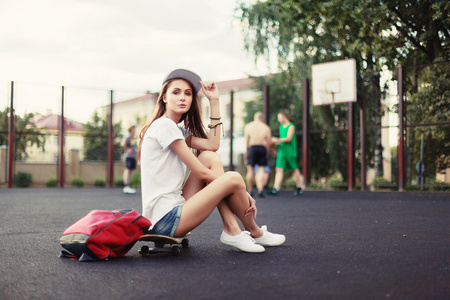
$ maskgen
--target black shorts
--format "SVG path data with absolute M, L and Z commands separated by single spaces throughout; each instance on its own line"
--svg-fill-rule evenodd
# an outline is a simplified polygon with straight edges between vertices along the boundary
M 267 163 L 267 150 L 265 146 L 259 145 L 255 145 L 251 146 L 248 152 L 247 161 L 247 165 L 255 166 L 255 164 L 257 164 L 261 166 L 265 166 Z
M 130 170 L 132 170 L 136 169 L 136 159 L 134 158 L 127 157 L 126 160 L 126 168 Z

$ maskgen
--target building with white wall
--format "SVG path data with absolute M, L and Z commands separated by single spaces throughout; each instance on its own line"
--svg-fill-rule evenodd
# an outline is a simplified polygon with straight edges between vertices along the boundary
M 61 119 L 61 115 L 51 114 L 45 115 L 47 116 L 37 115 L 31 121 L 39 130 L 41 133 L 46 135 L 45 146 L 45 151 L 35 146 L 27 148 L 27 155 L 28 153 L 27 161 L 33 161 L 52 162 L 56 161 L 59 153 L 59 131 Z M 68 158 L 69 152 L 72 149 L 83 149 L 83 135 L 85 131 L 85 126 L 80 122 L 64 117 L 65 140 L 65 157 Z

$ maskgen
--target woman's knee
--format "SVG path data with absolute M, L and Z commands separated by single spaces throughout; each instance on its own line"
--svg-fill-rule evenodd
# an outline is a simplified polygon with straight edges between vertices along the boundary
M 210 151 L 203 151 L 199 156 L 198 158 L 202 164 L 209 168 L 214 165 L 217 164 L 222 164 L 220 157 L 216 152 Z
M 234 190 L 242 189 L 246 189 L 245 183 L 241 175 L 237 172 L 233 171 L 228 171 L 230 172 L 226 172 L 223 176 L 225 177 L 225 181 L 229 187 L 230 188 Z

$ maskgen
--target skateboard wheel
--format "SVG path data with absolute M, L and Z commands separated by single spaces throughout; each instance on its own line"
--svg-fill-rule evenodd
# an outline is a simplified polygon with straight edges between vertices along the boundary
M 188 248 L 189 246 L 189 240 L 188 239 L 184 239 L 181 244 L 182 244 L 183 249 L 184 248 Z
M 172 249 L 172 255 L 175 256 L 179 256 L 181 251 L 179 247 L 175 246 L 173 246 Z
M 145 246 L 142 246 L 140 251 L 138 252 L 143 256 L 148 256 L 149 254 L 149 247 L 147 245 L 143 245 Z

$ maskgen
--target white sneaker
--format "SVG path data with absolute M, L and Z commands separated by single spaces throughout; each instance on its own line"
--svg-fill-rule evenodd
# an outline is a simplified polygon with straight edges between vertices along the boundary
M 134 194 L 136 193 L 136 189 L 130 187 L 130 186 L 126 186 L 123 188 L 123 192 L 127 194 Z
M 263 230 L 263 234 L 264 235 L 259 238 L 254 238 L 256 244 L 264 246 L 278 246 L 284 243 L 286 239 L 284 235 L 271 233 L 267 231 L 267 226 L 265 225 L 260 228 Z
M 239 234 L 234 236 L 231 236 L 223 232 L 220 238 L 220 240 L 223 244 L 235 247 L 245 252 L 258 253 L 260 253 L 265 252 L 265 248 L 263 246 L 255 244 L 255 240 L 251 237 L 249 232 L 248 231 L 244 231 Z

